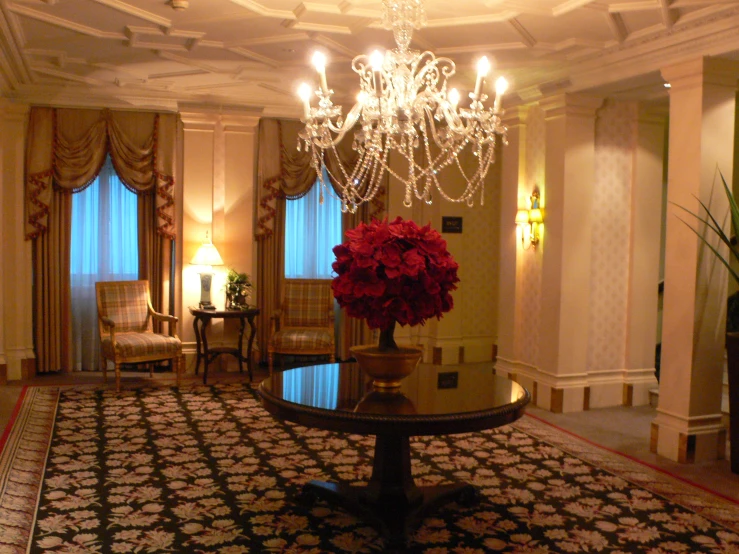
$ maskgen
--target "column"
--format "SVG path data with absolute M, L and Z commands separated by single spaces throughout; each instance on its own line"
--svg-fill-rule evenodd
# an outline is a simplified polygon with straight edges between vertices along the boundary
M 540 246 L 542 253 L 541 313 L 539 324 L 539 379 L 537 385 L 537 405 L 555 412 L 580 411 L 588 407 L 587 375 L 586 370 L 588 339 L 591 246 L 592 225 L 591 217 L 595 148 L 595 111 L 603 101 L 598 98 L 567 94 L 547 99 L 541 103 L 546 115 L 546 154 L 545 159 L 546 215 L 544 240 Z
M 679 462 L 697 462 L 722 457 L 725 447 L 725 432 L 721 420 L 721 399 L 725 314 L 728 281 L 726 272 L 717 259 L 680 219 L 686 217 L 677 206 L 683 206 L 695 212 L 699 212 L 698 197 L 721 219 L 727 210 L 727 201 L 715 174 L 718 166 L 728 182 L 732 183 L 733 169 L 736 88 L 739 67 L 736 63 L 724 60 L 701 58 L 663 68 L 662 75 L 670 84 L 670 114 L 664 298 L 662 337 L 662 355 L 658 414 L 652 424 L 651 446 L 658 454 Z
M 31 377 L 35 372 L 35 355 L 33 346 L 32 243 L 25 240 L 24 225 L 24 154 L 28 106 L 2 101 L 0 105 L 0 132 L 2 136 L 0 143 L 0 173 L 2 181 L 2 196 L 0 206 L 0 249 L 3 269 L 0 274 L 0 379 L 5 375 L 12 380 Z
M 623 390 L 623 404 L 628 406 L 649 404 L 649 389 L 656 386 L 655 363 L 657 336 L 658 289 L 660 271 L 663 188 L 663 161 L 665 132 L 668 114 L 642 108 L 638 112 L 637 127 L 637 141 L 634 161 L 631 206 L 631 227 L 628 299 L 628 314 L 626 340 L 626 372 Z
M 520 308 L 518 299 L 521 293 L 519 274 L 521 270 L 521 252 L 515 224 L 515 218 L 519 205 L 519 188 L 527 186 L 527 169 L 526 158 L 527 128 L 526 123 L 528 112 L 527 106 L 506 111 L 504 122 L 508 128 L 508 144 L 502 152 L 502 174 L 500 196 L 501 204 L 499 226 L 501 230 L 500 239 L 498 268 L 499 272 L 499 292 L 497 304 L 497 313 L 498 325 L 496 371 L 501 374 L 511 376 L 532 392 L 535 381 L 519 374 L 520 361 L 515 348 L 517 327 L 516 320 Z

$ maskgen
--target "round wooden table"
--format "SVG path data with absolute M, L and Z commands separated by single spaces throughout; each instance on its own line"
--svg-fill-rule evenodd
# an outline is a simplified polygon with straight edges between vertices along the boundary
M 492 428 L 510 423 L 522 416 L 531 396 L 521 385 L 493 374 L 492 365 L 466 366 L 422 366 L 403 382 L 400 391 L 392 393 L 374 391 L 369 381 L 356 364 L 327 364 L 291 369 L 271 376 L 261 383 L 259 390 L 264 408 L 277 418 L 321 429 L 377 436 L 371 479 L 366 486 L 316 481 L 305 484 L 302 495 L 304 499 L 321 498 L 339 505 L 375 526 L 388 542 L 388 548 L 402 548 L 413 526 L 431 511 L 450 501 L 474 502 L 478 496 L 474 487 L 467 483 L 454 483 L 440 486 L 418 487 L 411 476 L 410 436 L 455 434 Z

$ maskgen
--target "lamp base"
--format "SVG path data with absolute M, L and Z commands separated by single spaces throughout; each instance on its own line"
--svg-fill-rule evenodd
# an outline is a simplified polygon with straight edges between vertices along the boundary
M 214 310 L 216 309 L 215 305 L 211 303 L 211 288 L 213 273 L 204 271 L 200 273 L 201 287 L 201 295 L 199 305 L 200 309 L 210 310 Z

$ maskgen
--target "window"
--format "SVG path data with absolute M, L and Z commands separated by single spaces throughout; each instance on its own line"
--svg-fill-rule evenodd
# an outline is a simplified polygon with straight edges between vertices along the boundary
M 342 242 L 341 224 L 342 220 L 341 203 L 339 199 L 328 193 L 324 194 L 324 205 L 319 204 L 320 192 L 320 185 L 317 181 L 309 192 L 300 199 L 286 202 L 285 242 L 285 278 L 296 278 L 332 279 L 332 264 L 335 259 L 332 248 Z M 328 182 L 328 176 L 323 176 Z
M 138 279 L 138 238 L 137 195 L 126 188 L 118 177 L 108 157 L 99 175 L 90 186 L 72 196 L 72 213 L 70 275 L 72 310 L 72 332 L 74 369 L 79 370 L 99 370 L 99 342 L 95 288 L 95 281 L 124 280 Z

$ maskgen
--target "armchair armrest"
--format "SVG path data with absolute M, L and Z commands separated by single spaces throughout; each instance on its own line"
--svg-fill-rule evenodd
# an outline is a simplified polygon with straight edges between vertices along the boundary
M 115 329 L 115 323 L 112 319 L 105 316 L 99 316 L 99 318 L 104 325 L 106 330 L 108 330 L 114 333 Z
M 179 318 L 175 316 L 160 313 L 153 311 L 151 313 L 152 318 L 160 321 L 169 323 L 169 335 L 173 337 L 177 337 L 177 325 Z
M 99 315 L 98 317 L 103 324 L 103 330 L 109 332 L 111 341 L 114 349 L 115 349 L 116 343 L 115 321 L 108 317 Z
M 270 318 L 270 336 L 276 332 L 280 330 L 281 324 L 282 309 L 276 309 L 273 313 Z

